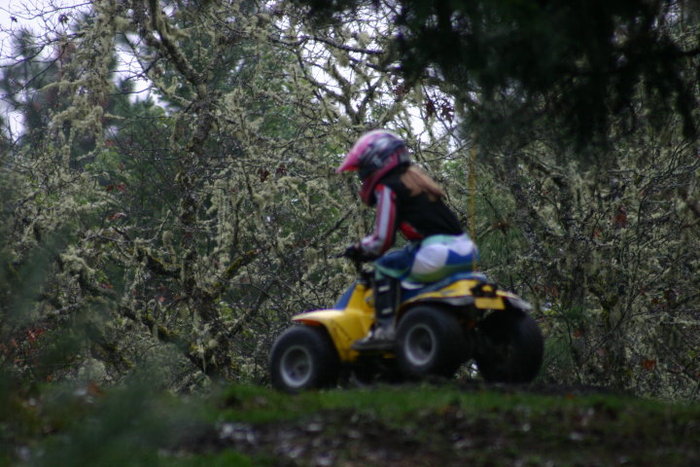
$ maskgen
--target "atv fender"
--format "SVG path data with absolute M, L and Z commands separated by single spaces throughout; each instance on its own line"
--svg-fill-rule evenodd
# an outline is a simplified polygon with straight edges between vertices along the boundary
M 400 307 L 402 309 L 407 309 L 411 306 L 420 303 L 441 303 L 452 306 L 466 306 L 473 305 L 478 309 L 504 310 L 506 308 L 504 298 L 499 292 L 494 289 L 492 294 L 485 294 L 482 296 L 473 296 L 473 289 L 482 282 L 472 279 L 461 279 L 453 282 L 445 286 L 431 290 L 432 288 L 419 293 L 403 302 Z
M 348 309 L 344 310 L 330 309 L 326 310 L 320 310 L 303 313 L 292 317 L 292 321 L 298 323 L 311 326 L 324 326 L 338 352 L 340 360 L 344 362 L 350 362 L 355 360 L 359 354 L 351 348 L 353 342 L 365 336 L 369 331 L 370 327 L 373 322 L 373 315 L 361 310 Z

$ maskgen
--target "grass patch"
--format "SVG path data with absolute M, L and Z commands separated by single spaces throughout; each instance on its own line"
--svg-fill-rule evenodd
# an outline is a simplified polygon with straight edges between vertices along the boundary
M 606 465 L 625 463 L 636 465 L 700 465 L 700 403 L 675 404 L 616 395 L 545 388 L 501 386 L 463 386 L 447 383 L 308 392 L 291 396 L 257 386 L 228 386 L 205 396 L 183 398 L 137 385 L 91 393 L 80 390 L 47 392 L 31 401 L 32 430 L 14 431 L 7 419 L 0 422 L 5 446 L 12 445 L 11 453 L 0 464 L 61 465 L 278 465 L 283 464 L 316 465 L 360 464 L 375 465 L 505 464 Z

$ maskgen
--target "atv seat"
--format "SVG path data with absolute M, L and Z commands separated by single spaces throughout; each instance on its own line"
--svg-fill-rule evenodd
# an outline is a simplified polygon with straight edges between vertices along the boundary
M 476 280 L 482 282 L 487 282 L 488 280 L 487 276 L 481 272 L 460 272 L 448 276 L 438 281 L 430 283 L 419 283 L 405 280 L 401 282 L 401 300 L 402 302 L 422 293 L 434 291 L 446 287 L 446 286 L 459 280 Z

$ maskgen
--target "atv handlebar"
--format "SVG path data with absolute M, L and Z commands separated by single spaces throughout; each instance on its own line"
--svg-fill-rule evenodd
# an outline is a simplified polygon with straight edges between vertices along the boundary
M 352 261 L 353 265 L 357 272 L 357 274 L 364 282 L 370 283 L 372 278 L 374 275 L 372 271 L 363 268 L 364 263 L 373 262 L 378 257 L 365 254 L 354 244 L 349 246 L 341 253 L 334 255 L 337 258 L 346 258 Z
M 356 261 L 363 263 L 373 261 L 378 257 L 375 255 L 370 255 L 362 251 L 362 249 L 356 244 L 352 244 L 345 249 L 341 256 Z

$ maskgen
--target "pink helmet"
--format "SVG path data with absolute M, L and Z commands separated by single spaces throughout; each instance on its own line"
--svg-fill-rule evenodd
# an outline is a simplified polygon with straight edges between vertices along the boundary
M 336 173 L 347 171 L 357 171 L 362 184 L 360 196 L 364 203 L 371 206 L 375 203 L 373 192 L 374 188 L 381 178 L 394 168 L 403 165 L 410 165 L 410 161 L 405 143 L 399 136 L 392 132 L 384 130 L 373 130 L 361 136 L 347 154 L 341 165 L 336 169 Z

